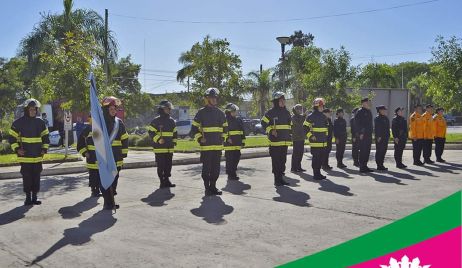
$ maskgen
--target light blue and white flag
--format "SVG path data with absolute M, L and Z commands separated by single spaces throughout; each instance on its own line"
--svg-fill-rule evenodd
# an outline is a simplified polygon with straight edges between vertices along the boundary
M 104 189 L 108 189 L 112 184 L 118 172 L 114 158 L 112 148 L 103 114 L 101 107 L 98 100 L 97 93 L 96 84 L 93 73 L 90 73 L 89 80 L 90 78 L 90 103 L 91 107 L 92 129 L 92 136 L 95 147 L 95 151 L 100 175 L 101 184 Z

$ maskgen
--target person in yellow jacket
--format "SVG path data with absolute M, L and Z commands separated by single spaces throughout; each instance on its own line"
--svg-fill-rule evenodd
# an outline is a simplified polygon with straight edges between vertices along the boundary
M 433 107 L 431 104 L 427 104 L 425 113 L 421 116 L 424 118 L 425 126 L 424 140 L 423 149 L 423 154 L 424 162 L 428 164 L 433 164 L 434 162 L 430 159 L 431 155 L 433 142 L 435 134 L 433 118 Z
M 446 121 L 444 117 L 444 109 L 442 108 L 436 108 L 436 113 L 433 117 L 434 126 L 435 134 L 434 140 L 435 142 L 435 149 L 436 161 L 442 163 L 446 162 L 446 161 L 442 159 L 442 156 L 444 149 L 446 138 L 447 125 Z
M 425 134 L 425 124 L 424 119 L 422 116 L 422 106 L 418 103 L 414 108 L 414 113 L 411 114 L 409 122 L 409 137 L 412 141 L 413 149 L 413 155 L 414 165 L 420 166 L 425 165 L 420 159 L 422 152 L 424 142 Z

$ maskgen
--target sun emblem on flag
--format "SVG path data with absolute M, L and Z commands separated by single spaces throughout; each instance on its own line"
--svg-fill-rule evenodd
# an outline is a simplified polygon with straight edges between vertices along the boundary
M 415 258 L 410 262 L 409 258 L 406 255 L 402 257 L 400 262 L 397 260 L 391 257 L 389 263 L 389 265 L 380 265 L 380 268 L 429 268 L 432 266 L 430 265 L 424 265 L 422 266 L 421 267 L 419 258 Z

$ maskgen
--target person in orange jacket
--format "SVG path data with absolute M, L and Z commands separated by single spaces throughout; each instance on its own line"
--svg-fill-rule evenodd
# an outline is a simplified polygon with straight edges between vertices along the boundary
M 427 104 L 425 113 L 421 116 L 424 118 L 425 126 L 424 141 L 423 148 L 423 152 L 424 162 L 428 164 L 433 164 L 434 162 L 430 159 L 432 151 L 433 139 L 434 141 L 435 134 L 433 118 L 433 107 L 431 104 Z
M 424 142 L 425 132 L 425 124 L 424 119 L 422 116 L 422 106 L 418 103 L 414 108 L 414 113 L 410 115 L 409 126 L 409 137 L 412 141 L 413 149 L 413 155 L 414 165 L 420 166 L 425 165 L 420 159 L 422 152 Z
M 446 162 L 446 161 L 442 159 L 442 156 L 444 149 L 446 138 L 447 123 L 443 115 L 444 115 L 444 109 L 442 108 L 436 108 L 436 113 L 433 118 L 435 133 L 435 149 L 436 161 L 442 163 Z

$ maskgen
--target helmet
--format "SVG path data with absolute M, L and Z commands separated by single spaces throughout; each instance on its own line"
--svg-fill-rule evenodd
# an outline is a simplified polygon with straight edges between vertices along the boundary
M 205 91 L 204 96 L 205 97 L 218 97 L 219 93 L 219 90 L 216 88 L 210 87 L 212 88 L 209 88 Z
M 174 108 L 172 103 L 167 100 L 162 100 L 159 104 L 159 108 L 168 108 L 172 109 Z
M 300 104 L 296 104 L 293 108 L 293 113 L 296 114 L 302 114 L 303 112 L 303 106 Z
M 25 108 L 29 107 L 33 107 L 40 108 L 41 106 L 40 102 L 37 100 L 33 98 L 29 98 L 31 99 L 28 99 L 21 105 Z
M 121 100 L 113 96 L 107 96 L 105 97 L 104 97 L 101 103 L 103 107 L 107 106 L 111 106 L 112 105 L 117 107 L 121 105 Z
M 315 100 L 313 102 L 313 106 L 315 107 L 324 106 L 325 104 L 325 100 L 322 98 L 315 98 Z
M 239 107 L 236 105 L 232 103 L 228 103 L 225 108 L 225 111 L 233 112 L 235 111 L 239 111 Z
M 277 91 L 272 94 L 272 98 L 273 100 L 277 100 L 286 96 L 285 95 L 283 92 Z

